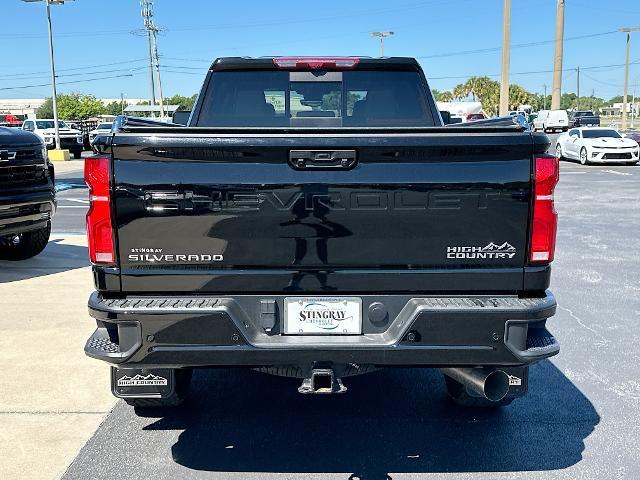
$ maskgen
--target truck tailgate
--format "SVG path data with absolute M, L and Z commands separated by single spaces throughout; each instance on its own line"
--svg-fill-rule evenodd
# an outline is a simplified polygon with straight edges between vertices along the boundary
M 115 183 L 115 222 L 122 287 L 124 291 L 271 291 L 292 290 L 373 289 L 385 291 L 481 290 L 492 274 L 491 289 L 516 291 L 522 288 L 530 219 L 533 142 L 530 134 L 521 132 L 381 133 L 372 134 L 298 133 L 197 133 L 187 129 L 179 134 L 118 133 L 113 140 L 113 176 Z M 327 156 L 348 157 L 347 166 L 321 167 Z M 295 162 L 298 157 L 310 159 L 303 167 Z M 366 276 L 367 281 L 349 281 Z

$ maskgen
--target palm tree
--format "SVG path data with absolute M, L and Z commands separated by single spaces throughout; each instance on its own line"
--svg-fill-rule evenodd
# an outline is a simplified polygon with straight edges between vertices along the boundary
M 451 91 L 444 91 L 440 93 L 439 98 L 436 98 L 437 101 L 445 102 L 449 102 L 453 101 L 454 97 L 454 96 Z
M 454 87 L 453 92 L 453 97 L 459 100 L 465 98 L 469 95 L 470 91 L 467 83 L 463 84 L 459 84 Z

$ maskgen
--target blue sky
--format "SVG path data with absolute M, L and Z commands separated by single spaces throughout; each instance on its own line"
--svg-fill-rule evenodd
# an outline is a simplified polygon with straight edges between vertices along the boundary
M 503 0 L 371 0 L 273 1 L 155 0 L 155 22 L 164 31 L 159 38 L 164 95 L 169 96 L 178 93 L 187 95 L 197 92 L 210 61 L 219 56 L 306 55 L 378 55 L 379 44 L 367 33 L 376 30 L 392 30 L 397 33 L 386 41 L 385 54 L 418 57 L 434 89 L 449 89 L 472 75 L 494 75 L 499 73 Z M 143 27 L 138 0 L 76 0 L 52 7 L 56 48 L 56 58 L 61 92 L 77 91 L 107 98 L 119 97 L 122 91 L 127 98 L 144 98 L 149 95 L 146 41 L 146 37 L 130 33 Z M 609 98 L 622 92 L 625 37 L 617 28 L 640 26 L 640 2 L 636 0 L 567 0 L 565 24 L 565 54 L 563 91 L 576 91 L 576 66 L 581 66 L 581 93 Z M 47 84 L 48 56 L 44 4 L 10 0 L 0 0 L 0 98 L 33 98 L 49 96 L 50 86 L 18 89 L 12 87 Z M 552 66 L 556 0 L 512 0 L 512 25 L 511 80 L 532 91 L 542 92 L 544 84 L 552 84 Z M 640 96 L 640 35 L 639 31 L 632 38 L 630 84 L 637 84 Z

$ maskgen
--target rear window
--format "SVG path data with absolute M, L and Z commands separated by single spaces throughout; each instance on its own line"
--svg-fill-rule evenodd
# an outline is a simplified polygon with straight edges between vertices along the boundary
M 317 72 L 257 71 L 225 71 L 212 73 L 197 122 L 198 126 L 255 127 L 271 126 L 294 127 L 370 127 L 383 126 L 396 127 L 409 126 L 422 127 L 435 125 L 422 79 L 417 72 L 403 71 L 367 71 Z

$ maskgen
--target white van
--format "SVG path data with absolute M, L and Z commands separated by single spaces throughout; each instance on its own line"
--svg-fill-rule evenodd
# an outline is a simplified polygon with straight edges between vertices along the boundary
M 560 130 L 565 132 L 569 129 L 568 115 L 565 110 L 540 110 L 537 117 L 533 120 L 533 130 L 536 131 L 541 130 L 545 132 Z

